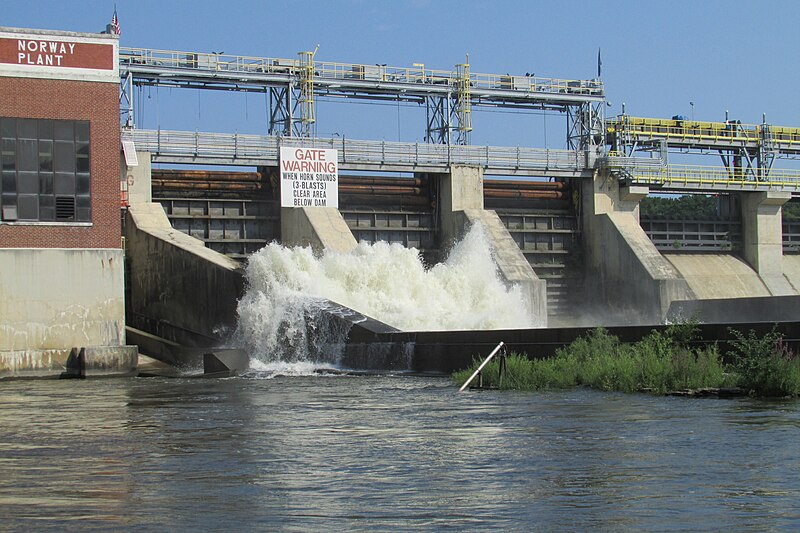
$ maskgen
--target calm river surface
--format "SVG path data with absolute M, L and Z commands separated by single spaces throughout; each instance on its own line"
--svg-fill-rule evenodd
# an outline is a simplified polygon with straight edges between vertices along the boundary
M 0 530 L 27 531 L 74 529 L 176 531 L 197 530 L 324 531 L 381 530 L 732 530 L 737 531 L 800 530 L 800 402 L 667 398 L 577 390 L 541 393 L 479 392 L 459 393 L 445 377 L 340 376 L 210 379 L 140 379 L 0 382 Z

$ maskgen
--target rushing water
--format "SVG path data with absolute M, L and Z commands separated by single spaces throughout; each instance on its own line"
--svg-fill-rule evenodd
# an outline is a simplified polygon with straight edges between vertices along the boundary
M 531 327 L 520 293 L 499 281 L 484 230 L 479 225 L 457 246 L 445 263 L 426 270 L 415 251 L 385 244 L 360 245 L 353 254 L 328 254 L 316 259 L 309 249 L 268 246 L 248 261 L 249 290 L 241 302 L 236 342 L 254 354 L 251 376 L 226 379 L 130 379 L 0 382 L 0 530 L 270 531 L 541 530 L 722 530 L 751 531 L 800 529 L 800 403 L 661 398 L 577 390 L 539 393 L 485 392 L 459 393 L 447 378 L 404 375 L 317 375 L 315 368 L 335 366 L 345 332 L 333 321 L 319 320 L 326 300 L 335 301 L 405 330 Z
M 619 530 L 754 531 L 800 529 L 800 403 L 748 400 L 704 400 L 601 393 L 582 389 L 544 393 L 480 392 L 458 393 L 447 379 L 409 376 L 335 376 L 174 380 L 152 379 L 0 382 L 0 529 L 22 531 L 78 529 L 184 531 L 207 530 L 301 531 L 404 530 Z
M 353 253 L 344 254 L 327 252 L 320 258 L 315 257 L 309 247 L 286 248 L 273 242 L 249 258 L 247 269 L 248 290 L 238 306 L 239 321 L 235 344 L 262 358 L 296 361 L 306 359 L 310 353 L 330 353 L 329 346 L 311 346 L 315 343 L 326 345 L 336 342 L 334 332 L 323 331 L 330 325 L 321 320 L 320 307 L 325 299 L 339 303 L 404 331 L 528 328 L 537 324 L 531 317 L 518 287 L 506 287 L 498 276 L 485 228 L 478 223 L 453 249 L 445 262 L 426 269 L 416 250 L 384 242 L 372 244 L 361 243 Z

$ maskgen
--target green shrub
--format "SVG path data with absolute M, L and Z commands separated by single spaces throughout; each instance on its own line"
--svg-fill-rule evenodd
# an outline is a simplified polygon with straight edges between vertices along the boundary
M 661 394 L 677 390 L 706 388 L 739 387 L 758 397 L 800 396 L 800 358 L 789 350 L 781 335 L 774 330 L 759 338 L 752 330 L 746 335 L 731 329 L 736 340 L 732 341 L 732 364 L 726 367 L 715 344 L 704 348 L 693 347 L 691 343 L 699 337 L 699 329 L 695 321 L 668 326 L 664 332 L 653 331 L 637 343 L 625 345 L 603 328 L 598 328 L 557 351 L 554 358 L 534 360 L 515 354 L 507 358 L 507 372 L 501 384 L 498 360 L 492 362 L 483 370 L 484 384 L 505 389 L 531 390 L 567 388 L 583 385 L 601 390 L 630 392 L 643 391 Z M 453 374 L 454 381 L 462 385 L 481 362 L 475 361 L 471 368 Z
M 738 377 L 738 385 L 754 396 L 769 397 L 797 396 L 800 392 L 800 360 L 786 345 L 781 334 L 774 330 L 759 338 L 752 329 L 747 335 L 731 328 L 729 331 L 737 338 L 731 344 L 733 348 L 732 366 Z
M 654 331 L 636 344 L 624 344 L 603 328 L 598 328 L 557 351 L 554 358 L 533 360 L 514 354 L 507 359 L 507 373 L 501 385 L 503 389 L 531 390 L 565 388 L 582 385 L 602 390 L 631 392 L 646 391 L 660 394 L 677 389 L 723 386 L 727 379 L 716 346 L 703 350 L 691 350 L 687 344 L 697 336 L 697 324 L 688 324 L 668 328 L 664 333 Z M 499 362 L 493 361 L 483 370 L 484 382 L 491 386 L 499 386 Z M 462 385 L 480 363 L 476 360 L 470 369 L 454 374 L 453 379 Z

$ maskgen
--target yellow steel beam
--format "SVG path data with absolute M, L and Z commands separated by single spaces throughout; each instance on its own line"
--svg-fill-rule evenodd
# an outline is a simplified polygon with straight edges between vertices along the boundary
M 634 182 L 663 185 L 679 185 L 689 187 L 695 186 L 700 187 L 707 186 L 711 188 L 726 187 L 743 189 L 765 186 L 800 190 L 800 171 L 790 170 L 772 170 L 757 179 L 750 173 L 740 170 L 730 171 L 721 167 L 682 165 L 670 165 L 664 166 L 653 165 L 649 166 L 623 166 Z M 608 162 L 609 168 L 615 168 L 613 157 Z
M 624 115 L 615 119 L 607 120 L 607 127 L 609 132 L 623 133 L 636 137 L 669 138 L 687 140 L 735 141 L 756 142 L 762 139 L 763 125 L 741 124 L 730 123 L 638 117 Z M 774 142 L 791 144 L 800 143 L 800 128 L 768 125 L 766 132 L 770 140 Z

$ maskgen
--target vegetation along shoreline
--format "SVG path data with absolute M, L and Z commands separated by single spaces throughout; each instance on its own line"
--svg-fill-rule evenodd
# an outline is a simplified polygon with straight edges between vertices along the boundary
M 716 344 L 698 347 L 692 345 L 699 332 L 696 322 L 668 326 L 663 332 L 654 330 L 638 342 L 624 343 L 603 328 L 598 328 L 557 351 L 553 358 L 533 359 L 514 353 L 507 356 L 505 361 L 493 360 L 482 371 L 484 386 L 506 390 L 532 391 L 586 386 L 604 391 L 643 392 L 660 395 L 711 396 L 721 397 L 743 395 L 760 398 L 797 398 L 800 394 L 800 358 L 788 348 L 781 334 L 774 330 L 762 336 L 729 329 L 735 340 L 731 341 L 732 350 L 723 358 Z M 453 373 L 453 381 L 461 386 L 477 368 L 481 361 L 475 361 L 470 368 Z

